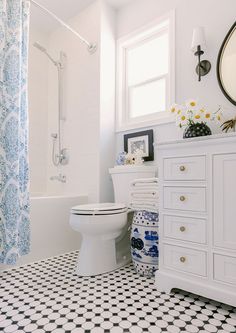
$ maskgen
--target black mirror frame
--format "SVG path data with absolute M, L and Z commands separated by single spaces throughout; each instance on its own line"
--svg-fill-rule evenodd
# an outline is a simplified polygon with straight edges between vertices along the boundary
M 233 31 L 236 30 L 236 22 L 235 22 L 232 27 L 231 27 L 224 40 L 222 44 L 218 55 L 217 64 L 217 77 L 219 85 L 223 93 L 228 100 L 234 105 L 236 105 L 236 100 L 233 100 L 231 96 L 229 96 L 224 87 L 222 83 L 220 72 L 220 67 L 222 55 L 226 45 L 227 41 L 229 41 L 230 36 L 231 36 Z

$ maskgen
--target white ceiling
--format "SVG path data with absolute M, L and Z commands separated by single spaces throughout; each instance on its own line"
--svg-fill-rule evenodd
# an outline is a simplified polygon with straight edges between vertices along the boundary
M 63 20 L 67 20 L 75 15 L 95 1 L 96 0 L 39 0 L 35 0 L 40 4 L 44 6 L 54 13 Z M 36 28 L 40 29 L 44 32 L 48 32 L 54 29 L 58 26 L 54 19 L 50 18 L 47 14 L 43 13 L 40 9 L 31 4 L 31 25 Z M 106 0 L 110 5 L 117 9 L 121 8 L 129 3 L 134 0 Z

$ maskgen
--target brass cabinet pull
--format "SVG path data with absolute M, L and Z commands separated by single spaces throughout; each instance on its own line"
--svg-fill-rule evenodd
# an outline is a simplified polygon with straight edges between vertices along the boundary
M 182 257 L 184 256 L 180 257 L 180 262 L 184 263 L 186 261 L 186 257 Z
M 183 226 L 181 226 L 180 229 L 181 232 L 185 232 L 186 230 L 187 229 Z
M 180 196 L 180 201 L 183 202 L 187 199 L 186 198 L 185 196 Z
M 181 165 L 179 169 L 181 170 L 179 171 L 183 171 L 182 172 L 186 170 L 186 167 L 182 165 L 182 167 Z

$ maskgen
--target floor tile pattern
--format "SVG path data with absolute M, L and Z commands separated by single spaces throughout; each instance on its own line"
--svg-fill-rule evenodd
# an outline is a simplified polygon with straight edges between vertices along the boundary
M 138 276 L 135 272 L 132 265 L 127 266 L 117 271 L 91 278 L 81 278 L 74 273 L 78 252 L 73 252 L 68 254 L 62 255 L 1 273 L 0 278 L 0 331 L 6 333 L 14 332 L 55 333 L 137 333 L 148 332 L 153 333 L 168 332 L 172 333 L 187 332 L 194 333 L 201 332 L 215 332 L 219 333 L 236 332 L 236 309 L 186 292 L 177 291 L 171 295 L 160 293 L 156 290 L 153 279 Z

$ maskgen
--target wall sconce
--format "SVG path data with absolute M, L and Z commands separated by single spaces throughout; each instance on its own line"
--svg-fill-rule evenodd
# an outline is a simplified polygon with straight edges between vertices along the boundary
M 204 28 L 202 27 L 198 27 L 193 30 L 192 48 L 191 46 L 193 53 L 194 51 L 194 55 L 198 57 L 198 64 L 196 68 L 196 72 L 198 75 L 198 81 L 201 81 L 201 77 L 206 75 L 210 72 L 211 68 L 211 63 L 207 60 L 201 60 L 201 57 L 204 53 L 205 52 L 201 49 L 204 48 L 205 50 L 206 46 L 206 42 Z

